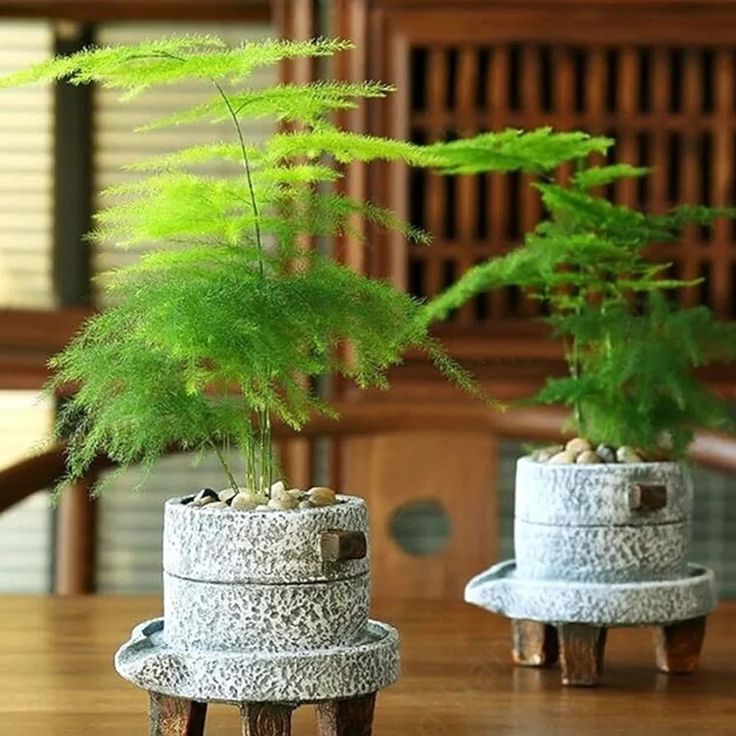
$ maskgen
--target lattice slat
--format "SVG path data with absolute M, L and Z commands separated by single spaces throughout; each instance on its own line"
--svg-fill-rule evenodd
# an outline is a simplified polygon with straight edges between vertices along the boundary
M 460 50 L 456 83 L 457 94 L 456 107 L 459 123 L 458 127 L 461 134 L 465 134 L 468 129 L 473 132 L 477 83 L 479 71 L 479 55 L 473 48 L 465 47 Z M 477 177 L 463 176 L 457 180 L 456 196 L 457 218 L 457 237 L 460 243 L 472 243 L 475 237 L 477 218 L 479 181 Z M 455 277 L 473 265 L 471 248 L 459 248 L 454 269 L 448 269 L 447 276 Z M 473 304 L 469 303 L 459 310 L 457 317 L 460 324 L 472 324 L 474 315 Z
M 700 147 L 702 140 L 702 132 L 697 122 L 697 117 L 702 105 L 700 57 L 693 49 L 687 49 L 684 55 L 681 93 L 683 110 L 685 114 L 684 138 L 681 150 L 679 174 L 681 200 L 688 202 L 698 201 L 700 175 Z M 686 239 L 691 243 L 690 247 L 681 249 L 678 259 L 680 264 L 680 272 L 682 277 L 689 280 L 699 278 L 702 274 L 700 251 L 700 236 L 697 228 L 691 225 L 687 227 L 684 234 Z M 698 301 L 698 292 L 694 289 L 685 289 L 682 297 L 684 304 L 693 305 Z
M 602 126 L 606 103 L 607 53 L 606 49 L 601 47 L 593 47 L 588 54 L 588 84 L 584 87 L 585 101 L 585 106 L 591 121 L 599 130 Z
M 542 97 L 544 90 L 543 80 L 542 49 L 535 46 L 525 46 L 520 48 L 520 71 L 521 109 L 529 121 L 524 127 L 531 127 L 539 120 L 543 113 Z M 519 210 L 518 232 L 513 233 L 515 241 L 520 241 L 524 234 L 534 228 L 541 215 L 541 206 L 539 198 L 534 196 L 532 184 L 536 178 L 525 174 L 520 177 L 516 202 L 511 206 L 517 206 Z M 519 312 L 526 317 L 540 314 L 540 303 L 525 296 L 519 303 Z
M 669 97 L 670 76 L 669 55 L 666 49 L 654 49 L 652 63 L 652 113 L 657 123 L 650 132 L 649 163 L 653 170 L 649 180 L 649 198 L 648 207 L 651 212 L 662 213 L 667 209 L 667 179 L 669 175 L 667 152 L 667 136 L 664 123 L 667 117 Z
M 730 126 L 734 111 L 734 56 L 732 50 L 720 49 L 716 52 L 714 64 L 714 113 L 719 122 L 714 132 L 711 166 L 712 205 L 717 206 L 727 206 L 732 203 L 734 194 L 732 164 L 734 157 L 733 136 Z M 731 233 L 730 222 L 721 219 L 713 229 L 710 254 L 714 262 L 727 265 L 716 269 L 711 273 L 710 286 L 711 306 L 720 313 L 732 315 L 731 300 L 731 279 L 733 270 L 732 245 L 729 241 Z
M 636 49 L 631 47 L 622 48 L 619 58 L 617 86 L 619 107 L 622 117 L 622 123 L 620 127 L 613 129 L 617 140 L 616 149 L 616 156 L 619 161 L 636 163 L 636 144 L 635 131 L 631 125 L 631 120 L 638 112 L 640 93 L 640 81 L 639 56 Z M 623 180 L 618 183 L 617 188 L 618 202 L 633 207 L 636 203 L 635 184 L 634 180 Z
M 489 128 L 493 130 L 501 129 L 504 124 L 504 116 L 508 109 L 511 82 L 510 49 L 504 46 L 494 48 L 491 52 L 491 64 L 488 77 L 490 85 L 489 94 L 490 105 Z M 501 174 L 489 176 L 490 245 L 489 255 L 499 253 L 508 243 L 504 229 L 504 213 L 508 203 L 509 179 Z M 491 293 L 491 303 L 490 316 L 498 317 L 506 314 L 509 301 L 507 291 L 497 290 Z
M 444 124 L 444 114 L 448 84 L 447 51 L 441 47 L 434 47 L 429 51 L 427 68 L 428 94 L 427 119 L 427 139 L 432 140 L 444 139 L 446 135 Z M 447 217 L 445 193 L 446 182 L 442 177 L 431 176 L 428 180 L 427 225 L 430 231 L 438 236 L 445 232 Z M 428 294 L 434 294 L 441 290 L 443 285 L 440 259 L 429 257 L 424 259 L 425 287 Z

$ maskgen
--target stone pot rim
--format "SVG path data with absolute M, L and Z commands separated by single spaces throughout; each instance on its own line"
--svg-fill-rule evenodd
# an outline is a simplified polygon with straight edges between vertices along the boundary
M 678 462 L 583 464 L 563 463 L 551 465 L 525 457 L 518 460 L 516 468 L 515 499 L 515 520 L 533 523 L 583 527 L 602 526 L 644 526 L 686 521 L 692 519 L 693 489 L 692 475 L 686 464 Z M 652 507 L 639 503 L 642 486 L 665 486 L 665 502 Z
M 517 464 L 531 465 L 554 472 L 564 469 L 568 472 L 572 469 L 576 472 L 582 472 L 601 473 L 610 472 L 613 467 L 618 469 L 625 468 L 633 470 L 660 468 L 664 469 L 668 468 L 683 467 L 687 464 L 681 460 L 657 461 L 651 461 L 635 463 L 551 463 L 546 463 L 537 461 L 530 455 L 525 455 L 517 458 Z
M 299 510 L 245 511 L 222 508 L 208 511 L 207 507 L 191 508 L 176 498 L 166 501 L 164 519 L 164 568 L 166 572 L 184 578 L 201 581 L 278 583 L 340 579 L 354 576 L 370 570 L 370 543 L 367 505 L 362 498 L 338 496 L 342 502 L 325 506 Z M 325 533 L 337 531 L 363 533 L 366 541 L 365 555 L 358 559 L 347 559 L 334 564 L 325 562 L 322 553 L 322 539 Z
M 208 509 L 208 505 L 198 507 L 194 507 L 189 503 L 183 503 L 184 499 L 192 498 L 194 494 L 189 494 L 182 496 L 175 496 L 168 499 L 164 502 L 165 510 L 174 513 L 218 513 L 224 516 L 249 518 L 262 517 L 281 517 L 288 516 L 294 518 L 300 516 L 317 515 L 330 512 L 334 513 L 336 509 L 353 507 L 357 508 L 366 506 L 365 500 L 361 497 L 347 494 L 336 494 L 337 503 L 324 506 L 317 506 L 309 508 L 257 510 L 255 509 L 249 510 L 226 508 Z

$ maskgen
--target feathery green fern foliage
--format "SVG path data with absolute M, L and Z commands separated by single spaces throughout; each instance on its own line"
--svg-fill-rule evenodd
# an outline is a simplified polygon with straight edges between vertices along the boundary
M 0 80 L 0 87 L 54 80 L 119 88 L 125 99 L 149 89 L 196 78 L 212 82 L 212 100 L 151 124 L 146 129 L 202 121 L 230 121 L 232 136 L 220 142 L 183 149 L 132 166 L 141 178 L 108 191 L 118 203 L 97 215 L 95 237 L 112 238 L 122 246 L 159 245 L 132 266 L 118 270 L 108 280 L 116 304 L 89 321 L 81 333 L 52 363 L 56 371 L 51 388 L 72 384 L 79 387 L 60 417 L 60 430 L 71 429 L 68 477 L 80 477 L 101 452 L 122 466 L 140 462 L 149 467 L 172 445 L 193 450 L 218 452 L 231 485 L 266 491 L 272 481 L 271 422 L 274 417 L 299 428 L 313 412 L 331 413 L 330 407 L 310 389 L 310 378 L 337 373 L 364 387 L 386 387 L 386 370 L 400 362 L 407 349 L 423 349 L 449 378 L 470 391 L 477 390 L 470 377 L 441 350 L 419 318 L 421 304 L 387 283 L 356 274 L 317 251 L 301 248 L 303 238 L 348 233 L 359 237 L 354 221 L 361 217 L 424 244 L 429 237 L 381 207 L 336 192 L 331 185 L 342 175 L 341 165 L 353 161 L 393 160 L 426 167 L 440 163 L 437 153 L 409 143 L 344 132 L 329 122 L 332 111 L 356 107 L 364 98 L 384 97 L 392 88 L 377 82 L 282 85 L 263 90 L 247 88 L 247 76 L 256 68 L 294 57 L 327 56 L 352 46 L 340 40 L 269 41 L 228 48 L 210 36 L 181 36 L 130 46 L 91 49 L 42 64 Z M 248 121 L 262 116 L 297 124 L 296 131 L 277 133 L 260 146 L 248 140 Z M 236 479 L 219 448 L 231 445 L 242 448 L 247 478 Z M 225 173 L 213 177 L 200 167 L 213 161 L 224 162 Z M 355 359 L 345 362 L 341 348 L 349 344 Z
M 514 131 L 484 134 L 474 139 L 431 146 L 432 151 L 449 161 L 443 168 L 448 174 L 473 174 L 492 170 L 533 172 L 541 176 L 536 186 L 548 215 L 520 245 L 503 256 L 475 266 L 423 309 L 424 324 L 446 317 L 467 300 L 490 289 L 513 285 L 545 303 L 548 323 L 565 344 L 570 376 L 550 379 L 531 402 L 563 404 L 573 408 L 573 425 L 578 433 L 597 442 L 632 445 L 652 457 L 683 454 L 698 426 L 723 427 L 732 425 L 726 405 L 695 377 L 694 370 L 713 361 L 730 361 L 736 359 L 736 325 L 716 322 L 707 307 L 678 308 L 671 304 L 670 292 L 697 284 L 668 277 L 669 263 L 654 263 L 645 256 L 650 244 L 677 241 L 688 223 L 710 226 L 718 217 L 735 217 L 736 211 L 684 205 L 660 216 L 613 204 L 595 190 L 625 178 L 645 177 L 647 169 L 622 164 L 591 166 L 587 159 L 591 153 L 604 154 L 614 141 L 543 129 L 529 133 Z M 565 162 L 574 173 L 560 177 L 558 167 Z

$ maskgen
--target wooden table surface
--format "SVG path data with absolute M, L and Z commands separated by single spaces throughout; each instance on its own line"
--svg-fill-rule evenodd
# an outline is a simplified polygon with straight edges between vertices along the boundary
M 587 690 L 561 689 L 558 670 L 544 671 L 512 668 L 509 662 L 509 622 L 464 604 L 424 602 L 376 602 L 373 614 L 397 625 L 402 633 L 403 676 L 398 684 L 379 695 L 374 736 L 463 736 L 589 734 L 706 735 L 736 734 L 736 603 L 721 605 L 710 620 L 701 671 L 693 676 L 670 677 L 655 672 L 650 631 L 621 629 L 610 633 L 602 688 Z M 159 614 L 160 602 L 155 598 L 82 598 L 72 599 L 0 597 L 0 736 L 144 736 L 147 732 L 147 695 L 116 676 L 110 660 L 135 623 Z M 240 734 L 237 709 L 216 705 L 208 717 L 207 735 Z M 315 733 L 312 709 L 302 707 L 294 716 L 294 736 Z

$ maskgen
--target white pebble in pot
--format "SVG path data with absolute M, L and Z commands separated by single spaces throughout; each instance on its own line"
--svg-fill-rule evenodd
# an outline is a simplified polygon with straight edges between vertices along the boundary
M 533 458 L 539 462 L 547 462 L 555 455 L 564 450 L 563 445 L 553 445 L 540 449 L 533 453 Z
M 326 487 L 314 487 L 309 490 L 309 499 L 314 506 L 328 506 L 336 503 L 336 494 L 334 490 Z
M 584 438 L 576 437 L 567 442 L 565 449 L 568 452 L 576 456 L 583 452 L 588 451 L 592 449 L 590 442 Z
M 623 445 L 624 446 L 619 447 L 616 453 L 617 460 L 621 463 L 639 463 L 643 462 L 643 458 L 631 447 Z
M 560 452 L 549 459 L 549 464 L 560 464 L 575 463 L 576 457 L 574 454 L 566 450 L 561 452 Z
M 298 505 L 298 500 L 284 492 L 284 493 L 276 497 L 271 498 L 268 503 L 268 507 L 274 510 L 288 510 L 295 509 Z
M 255 494 L 249 491 L 241 491 L 232 499 L 231 506 L 234 509 L 246 511 L 256 509 L 259 505 L 267 503 L 268 499 L 264 496 L 259 494 Z
M 597 453 L 592 450 L 585 450 L 579 454 L 576 458 L 575 462 L 578 464 L 596 464 L 601 463 L 601 460 Z
M 239 493 L 234 489 L 229 487 L 220 491 L 218 495 L 220 501 L 226 503 L 230 503 L 233 499 Z
M 270 493 L 272 497 L 282 494 L 286 490 L 284 481 L 280 480 L 273 483 L 270 487 Z
M 218 494 L 213 490 L 208 488 L 204 488 L 197 493 L 192 501 L 192 506 L 202 506 L 219 501 Z

